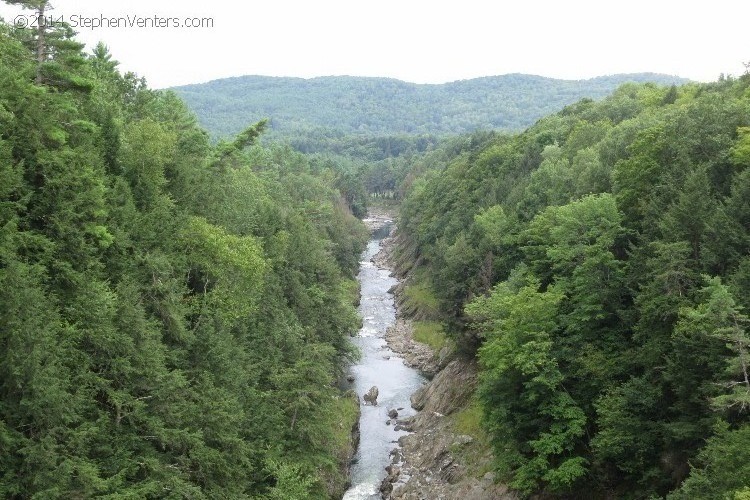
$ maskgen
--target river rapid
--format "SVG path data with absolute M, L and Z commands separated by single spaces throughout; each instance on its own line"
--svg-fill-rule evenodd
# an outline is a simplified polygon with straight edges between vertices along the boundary
M 362 404 L 360 423 L 360 443 L 351 468 L 351 487 L 344 495 L 344 500 L 380 499 L 379 486 L 386 474 L 385 468 L 390 462 L 390 451 L 398 446 L 397 440 L 407 432 L 394 430 L 395 420 L 388 425 L 388 410 L 397 409 L 399 418 L 413 415 L 415 411 L 410 407 L 410 397 L 426 380 L 417 370 L 407 367 L 401 358 L 394 354 L 387 345 L 384 337 L 387 328 L 395 323 L 396 311 L 393 294 L 388 292 L 398 281 L 390 275 L 390 270 L 380 268 L 371 261 L 381 248 L 382 240 L 388 236 L 393 223 L 387 223 L 382 227 L 375 230 L 361 259 L 358 279 L 361 290 L 360 312 L 364 324 L 353 341 L 362 354 L 360 360 L 350 368 L 350 373 L 355 379 L 349 386 L 361 397 L 374 385 L 380 390 L 376 406 Z

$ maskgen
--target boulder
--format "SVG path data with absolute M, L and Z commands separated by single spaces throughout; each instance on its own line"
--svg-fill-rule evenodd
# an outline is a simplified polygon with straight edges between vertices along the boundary
M 398 480 L 401 473 L 401 469 L 395 465 L 390 465 L 385 468 L 387 472 L 387 476 L 382 480 L 380 487 L 380 491 L 384 499 L 393 491 L 393 484 Z
M 372 386 L 368 391 L 363 397 L 364 400 L 364 404 L 370 404 L 377 407 L 377 398 L 379 394 L 379 390 L 378 390 L 377 386 Z
M 393 483 L 389 482 L 387 477 L 381 483 L 380 488 L 381 496 L 382 498 L 386 498 L 392 493 L 393 489 Z
M 389 418 L 394 419 L 398 417 L 398 411 L 394 409 L 392 409 L 388 411 L 388 414 Z

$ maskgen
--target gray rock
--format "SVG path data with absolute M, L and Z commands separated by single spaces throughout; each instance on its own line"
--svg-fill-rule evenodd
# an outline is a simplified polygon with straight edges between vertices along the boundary
M 394 419 L 398 417 L 398 411 L 394 409 L 392 409 L 388 411 L 388 416 L 392 419 Z
M 413 425 L 409 422 L 401 421 L 397 421 L 397 423 L 394 428 L 395 431 L 401 431 L 401 430 L 409 432 L 413 432 Z
M 377 407 L 377 400 L 379 393 L 377 386 L 372 386 L 368 391 L 363 397 L 365 404 L 370 404 Z
M 426 396 L 429 385 L 425 385 L 416 390 L 410 397 L 411 407 L 418 411 L 420 411 L 425 407 L 427 400 Z
M 387 472 L 389 472 L 389 475 L 394 479 L 393 483 L 399 477 L 401 473 L 401 468 L 398 466 L 393 464 L 386 467 L 391 469 Z
M 393 465 L 389 465 L 385 468 L 387 475 L 381 483 L 380 488 L 381 494 L 385 499 L 393 490 L 393 485 L 398 479 L 401 473 L 400 467 Z
M 389 478 L 385 478 L 382 482 L 379 488 L 382 496 L 382 498 L 388 498 L 388 495 L 392 494 L 393 488 L 393 484 L 387 480 Z
M 458 435 L 455 439 L 453 443 L 454 446 L 462 446 L 471 443 L 475 439 L 471 436 L 467 435 L 463 434 L 465 435 Z

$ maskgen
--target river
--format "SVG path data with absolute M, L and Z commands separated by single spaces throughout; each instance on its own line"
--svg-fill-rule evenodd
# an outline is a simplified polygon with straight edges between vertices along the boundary
M 351 471 L 351 487 L 344 495 L 344 500 L 380 499 L 379 486 L 386 473 L 384 468 L 390 463 L 390 451 L 396 447 L 398 438 L 407 432 L 394 430 L 394 423 L 387 425 L 389 409 L 398 409 L 399 418 L 412 415 L 416 412 L 410 407 L 410 396 L 425 382 L 425 378 L 417 371 L 404 365 L 403 360 L 389 349 L 384 338 L 385 330 L 395 322 L 396 311 L 393 294 L 388 291 L 398 282 L 386 269 L 379 268 L 370 260 L 380 249 L 382 240 L 387 237 L 391 229 L 391 223 L 374 232 L 362 257 L 358 279 L 361 289 L 361 299 L 359 311 L 363 320 L 363 326 L 353 341 L 361 352 L 361 358 L 350 370 L 355 379 L 351 386 L 361 398 L 373 385 L 379 388 L 378 406 L 361 405 L 360 442 Z

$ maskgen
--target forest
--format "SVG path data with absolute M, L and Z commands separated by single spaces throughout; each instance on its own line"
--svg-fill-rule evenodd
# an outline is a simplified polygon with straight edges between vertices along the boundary
M 477 396 L 500 476 L 524 496 L 588 498 L 748 499 L 750 490 L 750 74 L 711 83 L 664 87 L 651 84 L 625 84 L 599 103 L 587 98 L 543 119 L 518 135 L 490 134 L 467 136 L 427 154 L 401 183 L 405 196 L 401 207 L 402 259 L 417 263 L 416 276 L 438 303 L 444 325 L 465 356 L 478 358 L 482 370 Z
M 641 73 L 599 77 L 586 80 L 561 80 L 530 75 L 516 74 L 478 78 L 443 84 L 415 84 L 387 78 L 346 77 L 293 78 L 244 76 L 173 88 L 196 113 L 201 124 L 218 137 L 237 134 L 247 121 L 271 117 L 269 138 L 287 140 L 306 152 L 320 152 L 341 150 L 355 140 L 411 136 L 446 136 L 492 129 L 517 132 L 531 125 L 537 120 L 585 97 L 598 99 L 604 97 L 626 82 L 650 82 L 668 85 L 686 83 L 683 78 L 651 73 Z
M 0 22 L 0 498 L 264 498 L 275 499 L 340 497 L 345 484 L 351 429 L 356 420 L 357 402 L 341 393 L 334 385 L 347 361 L 355 357 L 348 336 L 357 329 L 355 272 L 367 235 L 337 187 L 343 175 L 335 164 L 317 162 L 282 146 L 259 147 L 256 143 L 266 123 L 251 124 L 233 138 L 213 143 L 183 102 L 173 92 L 153 90 L 132 73 L 122 74 L 104 44 L 87 55 L 64 24 L 25 31 Z
M 398 258 L 413 267 L 412 276 L 462 357 L 479 360 L 480 378 L 476 398 L 493 450 L 496 476 L 524 498 L 750 499 L 750 73 L 703 85 L 661 75 L 625 75 L 571 83 L 515 74 L 430 87 L 370 78 L 276 79 L 246 77 L 169 90 L 153 90 L 135 73 L 123 72 L 104 43 L 88 53 L 65 23 L 23 30 L 0 21 L 0 498 L 221 498 L 314 499 L 342 497 L 359 403 L 337 387 L 345 369 L 358 356 L 348 338 L 360 327 L 356 274 L 368 234 L 360 220 L 383 197 L 400 201 Z M 18 0 L 13 2 L 37 9 L 46 1 Z

